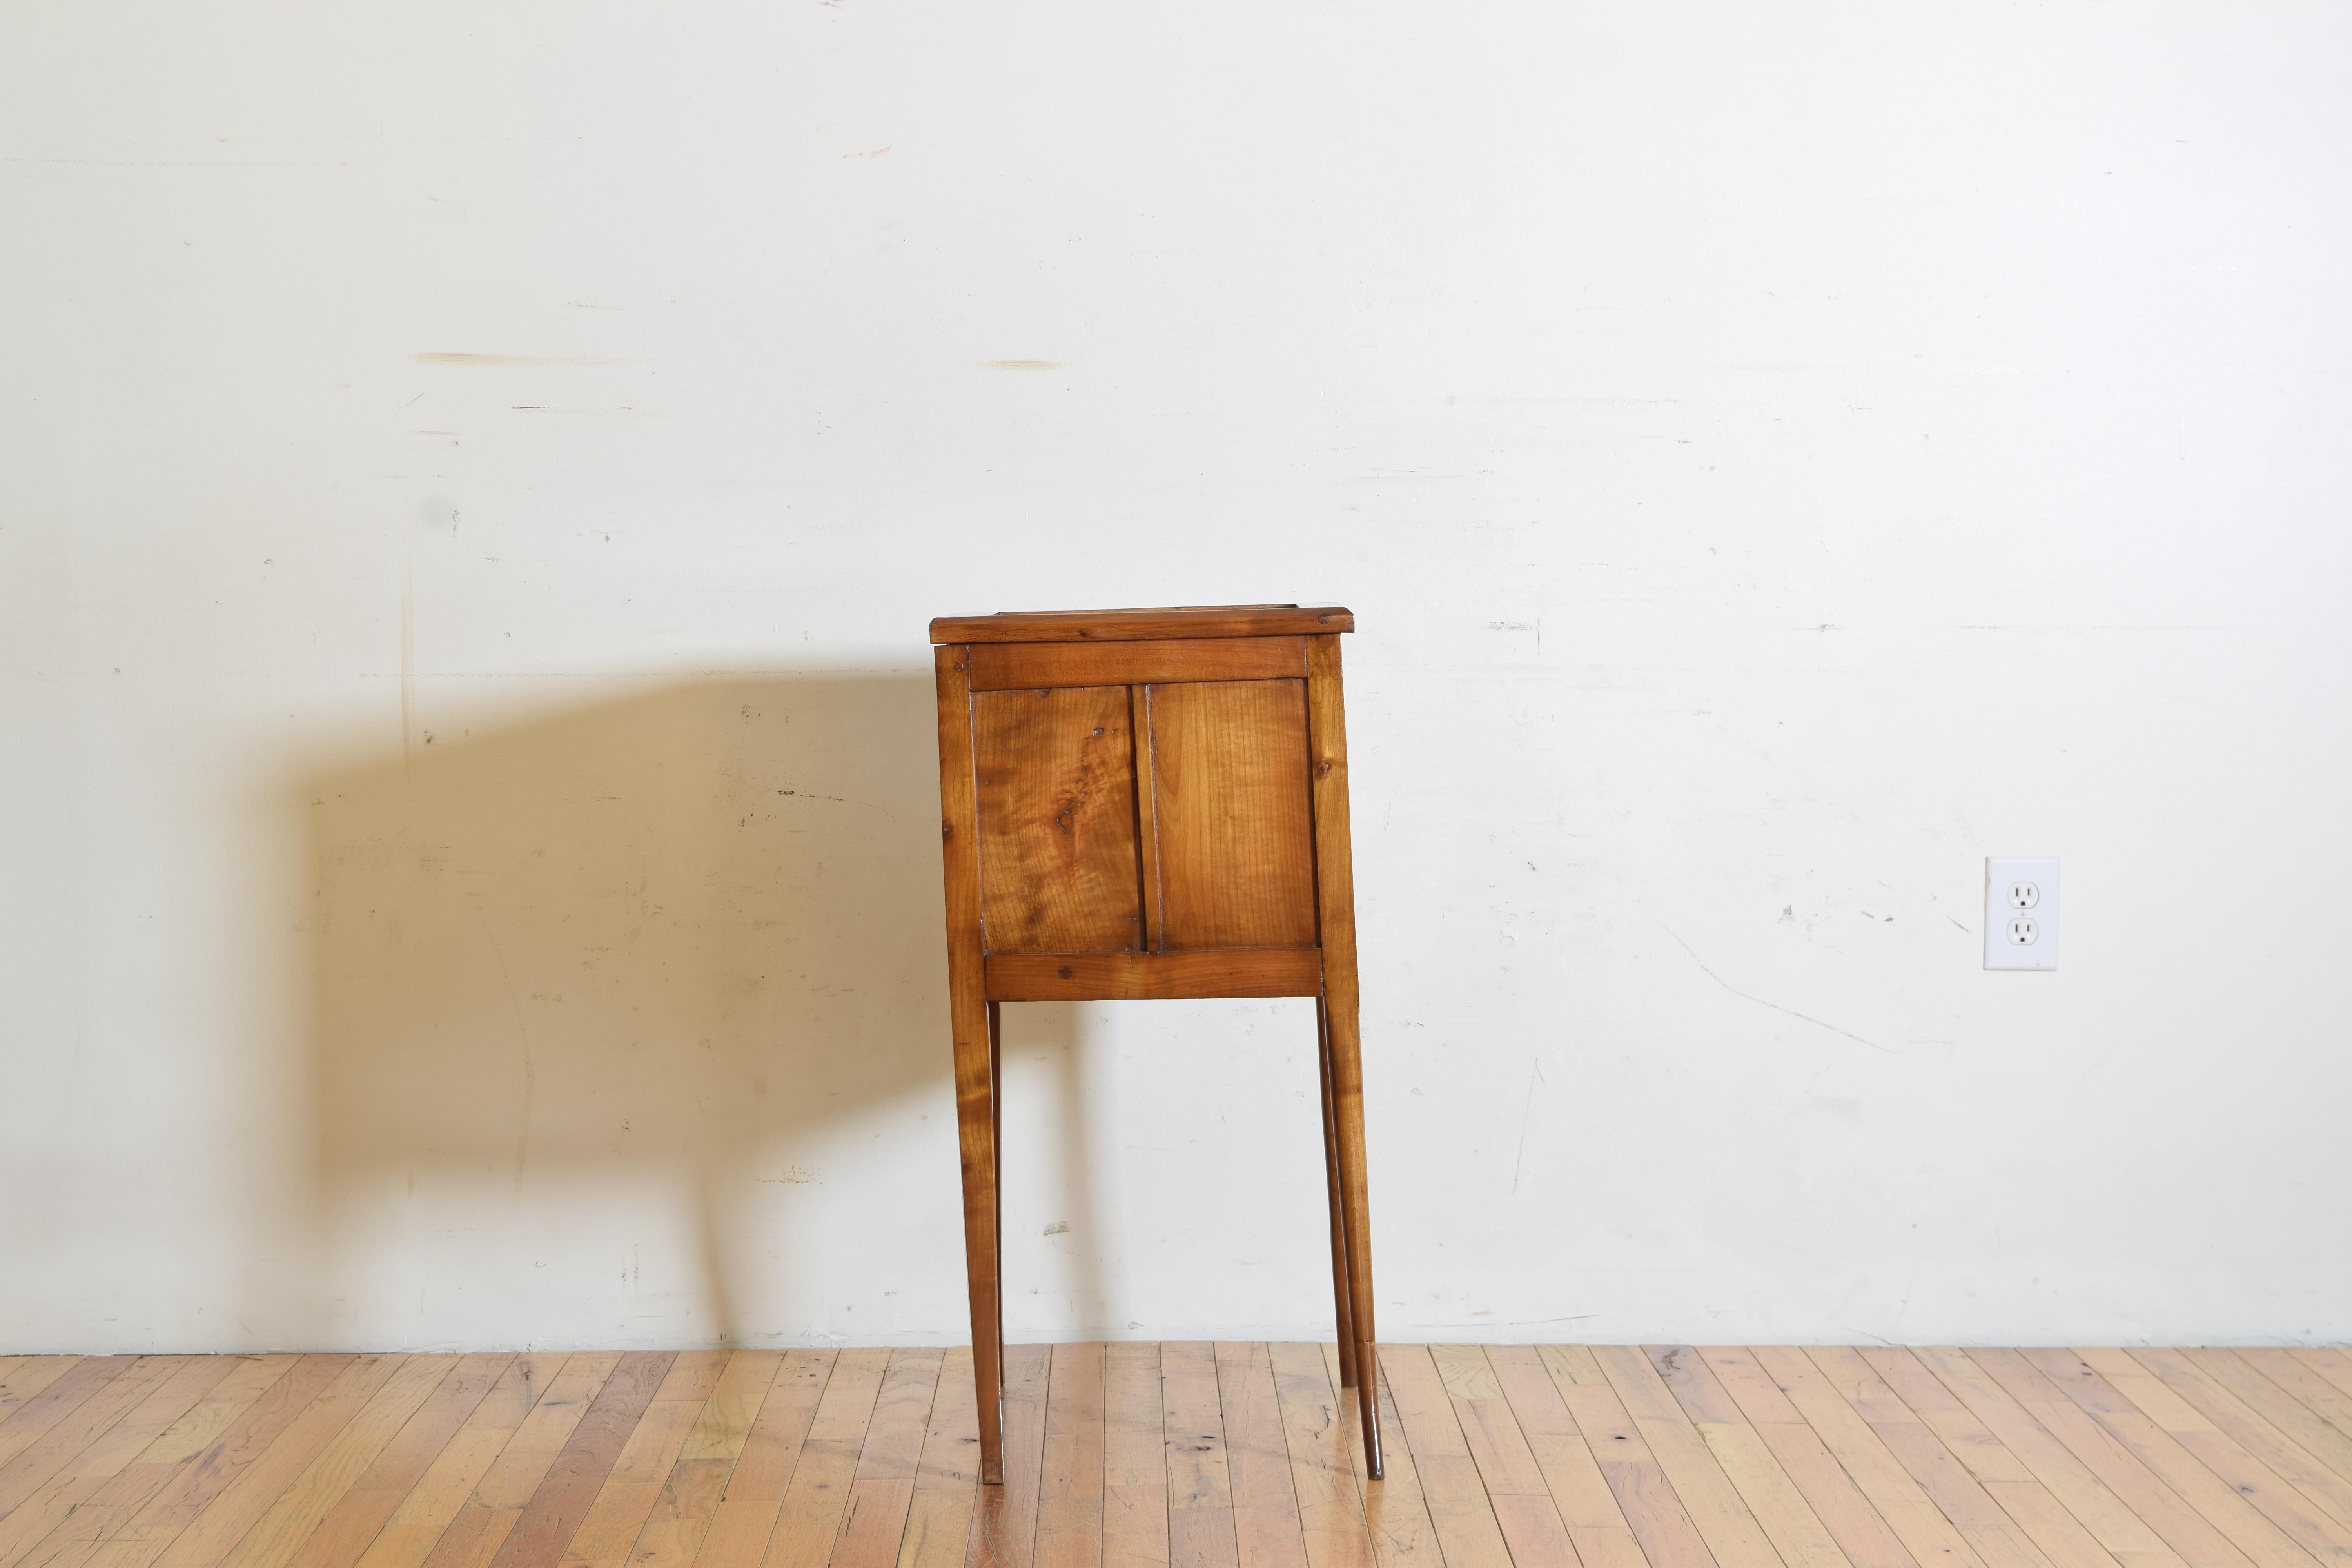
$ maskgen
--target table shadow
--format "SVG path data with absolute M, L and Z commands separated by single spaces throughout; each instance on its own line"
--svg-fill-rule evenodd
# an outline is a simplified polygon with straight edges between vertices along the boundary
M 315 1054 L 314 1330 L 322 1343 L 359 1321 L 350 1302 L 415 1300 L 419 1324 L 498 1322 L 500 1342 L 530 1342 L 533 1301 L 612 1325 L 607 1342 L 626 1343 L 648 1322 L 673 1342 L 765 1343 L 811 1333 L 778 1309 L 884 1226 L 918 1226 L 941 1238 L 938 1275 L 908 1294 L 951 1316 L 897 1332 L 961 1329 L 961 1258 L 945 994 L 933 686 L 926 673 L 782 675 L 685 681 L 616 700 L 442 733 L 417 727 L 400 749 L 333 762 L 308 774 L 311 1018 Z M 1008 1009 L 1008 1032 L 1065 1062 L 1069 1112 L 1053 1124 L 1066 1169 L 1087 1168 L 1076 1007 Z M 640 1258 L 606 1256 L 620 1225 L 579 1226 L 583 1205 L 638 1215 L 648 1237 L 692 1237 L 691 1284 L 656 1290 Z M 938 1161 L 855 1161 L 866 1133 L 897 1139 L 921 1116 Z M 1099 1312 L 1101 1279 L 1078 1281 Z

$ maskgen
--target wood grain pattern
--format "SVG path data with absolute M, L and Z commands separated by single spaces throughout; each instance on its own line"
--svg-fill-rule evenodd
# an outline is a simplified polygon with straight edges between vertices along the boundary
M 310 1538 L 402 1427 L 456 1368 L 458 1357 L 425 1355 L 405 1357 L 355 1416 L 323 1445 L 311 1461 L 222 1560 L 227 1568 L 282 1568 Z
M 1111 1344 L 1104 1352 L 1104 1402 L 1105 1405 L 1103 1568 L 1165 1568 L 1169 1561 L 1168 1479 L 1160 1347 L 1155 1344 Z
M 1577 1555 L 1532 1448 L 1502 1392 L 1500 1378 L 1482 1346 L 1442 1344 L 1430 1346 L 1430 1355 L 1511 1557 L 1517 1568 L 1575 1563 Z
M 1163 949 L 1311 946 L 1317 942 L 1314 826 L 1309 791 L 1305 681 L 1272 680 L 1152 687 L 1150 695 L 1149 761 L 1156 811 Z
M 1161 1345 L 1162 1415 L 1165 1444 L 1171 1568 L 1238 1568 L 1238 1550 L 1213 1344 L 1204 1342 L 1171 1342 Z
M 129 1356 L 90 1357 L 69 1368 L 0 1421 L 0 1465 L 10 1464 L 56 1426 L 67 1420 L 84 1402 L 100 1395 L 117 1377 L 130 1371 L 141 1358 Z
M 2023 1355 L 2256 1561 L 2278 1560 L 2286 1542 L 2310 1556 L 2324 1561 L 2352 1562 L 2352 1534 L 2255 1456 L 2193 1415 L 2185 1430 L 2156 1418 L 2139 1401 L 2153 1395 L 2128 1396 L 2091 1358 L 2104 1352 L 2032 1349 Z M 2111 1352 L 2120 1381 L 2154 1384 L 2129 1357 Z
M 1106 1456 L 1105 1366 L 1101 1345 L 1067 1344 L 1052 1347 L 1038 1493 L 1034 1568 L 1094 1568 L 1102 1559 Z
M 52 1472 L 23 1489 L 20 1500 L 0 1510 L 0 1565 L 18 1563 L 75 1512 L 92 1501 L 108 1484 L 227 1375 L 236 1363 L 228 1358 L 192 1356 L 173 1358 L 179 1364 L 152 1384 L 139 1401 L 90 1439 L 60 1457 Z
M 1483 1487 L 1473 1458 L 1425 1346 L 1381 1346 L 1377 1362 L 1392 1396 L 1395 1415 L 1412 1454 L 1419 1487 L 1448 1568 L 1509 1568 L 1512 1558 L 1492 1503 Z
M 1339 637 L 1334 635 L 1311 638 L 1307 698 L 1312 816 L 1315 919 L 1324 959 L 1324 1005 L 1318 1015 L 1326 1045 L 1342 1210 L 1348 1294 L 1352 1321 L 1360 1432 L 1369 1479 L 1382 1478 L 1382 1426 L 1377 1414 L 1381 1379 L 1375 1364 L 1376 1321 L 1362 1100 L 1363 1087 L 1347 746 Z
M 2087 1351 L 2079 1352 L 2143 1409 L 2186 1442 L 2208 1429 L 2237 1444 L 2286 1480 L 2340 1524 L 2352 1525 L 2352 1479 L 2329 1468 L 2209 1376 L 2181 1352 L 2144 1348 L 2131 1352 Z M 2149 1381 L 2133 1377 L 2122 1363 L 2141 1369 Z
M 970 1316 L 982 1481 L 994 1483 L 1002 1479 L 1002 1365 L 996 1089 L 995 1010 L 986 998 L 982 929 L 982 870 L 969 677 L 965 649 L 943 647 L 936 652 L 943 868 L 950 1031 L 958 1124 Z
M 2021 1358 L 2004 1351 L 1971 1351 L 1966 1357 L 2040 1426 L 2055 1437 L 2091 1474 L 2159 1536 L 2167 1546 L 2194 1568 L 2242 1568 L 2249 1560 L 2216 1528 Z
M 1264 1343 L 1220 1342 L 1213 1348 L 1240 1568 L 1308 1568 L 1286 1428 L 1269 1353 Z
M 0 1431 L 5 1431 L 7 1420 L 27 1402 L 70 1372 L 81 1367 L 89 1358 L 68 1355 L 29 1355 L 6 1357 L 5 1368 L 0 1368 Z
M 895 1568 L 943 1358 L 937 1349 L 904 1348 L 892 1352 L 860 1449 L 842 1521 L 829 1561 L 833 1568 Z
M 41 1476 L 0 1519 L 20 1568 L 143 1568 L 157 1561 L 304 1568 L 550 1561 L 559 1568 L 1160 1568 L 1206 1562 L 1240 1568 L 2173 1568 L 2261 1563 L 2288 1568 L 2352 1562 L 2346 1478 L 2204 1367 L 2211 1360 L 2283 1417 L 2298 1411 L 2332 1434 L 2320 1387 L 2274 1379 L 2242 1352 L 1437 1345 L 1384 1348 L 1384 1479 L 1368 1477 L 1354 1405 L 1337 1391 L 1337 1345 L 1018 1346 L 1007 1355 L 1005 1486 L 982 1488 L 970 1353 L 917 1349 L 562 1356 L 152 1358 L 87 1376 L 42 1428 Z M 2332 1391 L 2334 1363 L 2289 1352 L 2280 1357 Z M 73 1373 L 51 1362 L 20 1406 Z
M 1129 686 L 1205 681 L 1301 679 L 1306 675 L 1306 640 L 1298 636 L 1200 640 L 978 644 L 971 647 L 970 670 L 974 691 L 1072 687 Z
M 964 1563 L 979 1478 L 979 1458 L 971 1353 L 966 1348 L 951 1348 L 943 1355 L 938 1388 L 919 1460 L 906 1529 L 899 1543 L 898 1568 L 959 1568 Z
M 1318 1346 L 1278 1342 L 1266 1348 L 1289 1461 L 1291 1485 L 1308 1568 L 1374 1568 L 1374 1556 L 1336 1393 Z
M 311 1463 L 400 1370 L 404 1356 L 364 1356 L 356 1358 L 245 1470 L 174 1537 L 156 1560 L 166 1568 L 211 1568 L 224 1560 L 245 1535 L 310 1468 Z
M 1736 1347 L 1711 1347 L 1699 1350 L 1717 1383 L 1759 1436 L 1855 1568 L 1918 1568 L 1918 1563 L 1750 1351 Z
M 1392 1399 L 1382 1396 L 1375 1406 L 1382 1430 L 1378 1443 L 1384 1460 L 1384 1477 L 1370 1477 L 1368 1448 L 1360 1426 L 1361 1402 L 1342 1395 L 1338 1400 L 1342 1447 L 1355 1474 L 1378 1568 L 1433 1568 L 1444 1561 Z M 1326 1363 L 1327 1377 L 1336 1388 L 1339 1367 L 1336 1343 L 1318 1346 Z M 1379 1382 L 1381 1376 L 1376 1362 L 1367 1361 L 1359 1378 Z
M 1149 765 L 1139 765 L 1134 782 L 1142 922 L 1142 947 L 1155 953 L 1164 947 L 1165 929 L 1159 846 L 1158 805 L 1152 773 Z M 1150 747 L 1150 686 L 1134 684 L 1129 688 L 1131 732 L 1135 738 L 1139 763 Z
M 1000 1004 L 1010 1001 L 1317 995 L 1318 1028 L 1343 1384 L 1356 1385 L 1368 1480 L 1382 1477 L 1366 1181 L 1339 634 L 1354 626 L 1344 608 L 1244 605 L 950 617 L 934 621 L 950 985 L 982 1484 L 1005 1479 L 1007 1363 L 1002 1332 Z M 975 1500 L 973 1552 L 996 1563 L 1036 1549 L 1019 1503 Z M 1305 1563 L 1298 1522 L 1272 1505 L 1240 1518 L 1244 1555 Z M 1117 1541 L 1119 1530 L 1048 1515 L 1045 1555 L 1067 1556 L 1066 1531 Z M 1538 1498 L 1518 1510 L 1529 1531 L 1560 1533 Z M 1197 1547 L 1173 1518 L 1167 1548 L 1180 1558 Z M 1279 1402 L 1269 1397 L 1261 1427 L 1279 1429 Z M 1328 995 L 1331 963 L 1340 970 L 1338 1005 Z
M 1049 1348 L 1025 1344 L 1005 1348 L 1003 1400 L 1003 1477 L 1002 1485 L 983 1485 L 976 1494 L 967 1561 L 969 1568 L 1029 1568 L 1033 1561 L 1049 1375 Z
M 989 954 L 984 963 L 986 993 L 991 1001 L 1077 1001 L 1089 1000 L 1315 996 L 1323 986 L 1322 956 L 1314 947 L 1229 949 L 1205 952 L 1098 953 Z
M 775 1391 L 783 1354 L 746 1351 L 730 1354 L 705 1401 L 656 1399 L 565 1555 L 566 1565 L 630 1563 L 635 1568 L 688 1568 L 694 1563 L 766 1403 Z M 670 1393 L 670 1379 L 659 1392 Z
M 1021 612 L 935 618 L 929 625 L 929 640 L 934 644 L 1042 643 L 1278 637 L 1352 632 L 1352 613 L 1339 606 L 1265 605 L 1186 606 L 1070 612 Z
M 518 1355 L 509 1363 L 448 1444 L 394 1510 L 390 1520 L 360 1558 L 360 1568 L 417 1568 L 434 1550 L 444 1533 L 466 1509 L 476 1489 L 540 1400 L 551 1394 L 570 1356 Z
M 507 1373 L 515 1358 L 509 1353 L 462 1356 L 289 1560 L 287 1568 L 352 1568 L 403 1501 L 423 1480 L 431 1467 Z
M 1143 937 L 1131 708 L 1126 687 L 982 692 L 971 699 L 972 752 L 981 849 L 984 941 L 990 952 L 1066 952 L 1139 950 Z
M 75 1568 L 96 1553 L 100 1544 L 125 1531 L 156 1496 L 181 1476 L 274 1385 L 286 1377 L 300 1359 L 291 1356 L 218 1358 L 226 1363 L 226 1373 L 210 1393 L 35 1543 L 19 1561 L 23 1568 Z
M 2214 1383 L 2336 1472 L 2352 1479 L 2352 1436 L 2336 1427 L 2316 1412 L 2267 1377 L 2232 1350 L 2205 1349 L 2179 1352 Z
M 639 1352 L 622 1355 L 566 1439 L 493 1557 L 493 1568 L 552 1568 L 588 1512 L 627 1440 L 678 1357 L 673 1352 Z

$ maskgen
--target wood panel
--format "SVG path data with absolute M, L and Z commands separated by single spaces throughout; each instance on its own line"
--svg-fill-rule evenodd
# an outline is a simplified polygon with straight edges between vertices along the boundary
M 969 665 L 974 691 L 1304 678 L 1306 671 L 1306 638 L 1290 637 L 1160 641 L 980 644 L 971 647 Z
M 1163 949 L 1311 945 L 1317 942 L 1314 838 L 1309 794 L 1307 718 L 1303 679 L 1154 686 L 1149 692 L 1149 754 L 1157 823 Z
M 1298 636 L 1353 631 L 1352 614 L 1340 606 L 1265 605 L 1186 606 L 1070 612 L 1019 612 L 937 618 L 930 622 L 929 640 L 934 644 L 1049 643 Z
M 1177 952 L 992 954 L 985 960 L 986 991 L 991 1001 L 1077 1001 L 1086 1000 L 1314 996 L 1322 992 L 1322 961 L 1318 950 L 1310 947 L 1247 949 Z
M 980 837 L 984 941 L 991 952 L 1069 952 L 1140 950 L 1143 933 L 1130 704 L 1125 686 L 982 692 L 971 698 L 972 750 Z

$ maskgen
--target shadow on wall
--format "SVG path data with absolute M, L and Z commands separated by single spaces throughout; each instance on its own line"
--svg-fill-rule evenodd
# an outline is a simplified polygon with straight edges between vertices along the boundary
M 592 1342 L 730 1344 L 824 1336 L 846 1305 L 845 1333 L 961 1331 L 961 1235 L 942 949 L 933 689 L 925 674 L 744 679 L 688 683 L 531 721 L 413 736 L 403 751 L 310 778 L 320 1340 L 379 1337 L 413 1310 L 404 1342 L 546 1342 L 545 1324 L 586 1322 Z M 842 1300 L 861 1239 L 880 1223 L 937 1234 L 940 1257 L 906 1305 L 928 1321 L 891 1324 L 887 1304 Z M 1024 1045 L 1056 1044 L 1066 1072 L 1078 1072 L 1075 1008 L 1020 1008 Z M 1066 1169 L 1086 1169 L 1081 1122 L 1064 1120 Z M 923 1158 L 840 1162 L 876 1142 Z

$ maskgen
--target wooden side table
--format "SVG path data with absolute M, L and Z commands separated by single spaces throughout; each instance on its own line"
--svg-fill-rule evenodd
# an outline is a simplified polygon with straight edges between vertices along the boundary
M 1354 624 L 1345 608 L 1252 605 L 950 617 L 934 620 L 950 1003 L 982 1481 L 1002 1482 L 1002 1343 L 998 1085 L 1000 1004 L 1013 1001 L 1312 996 L 1316 997 L 1339 1347 L 1343 1385 L 1356 1388 L 1369 1475 L 1381 1476 L 1361 1093 L 1358 986 L 1339 639 Z

